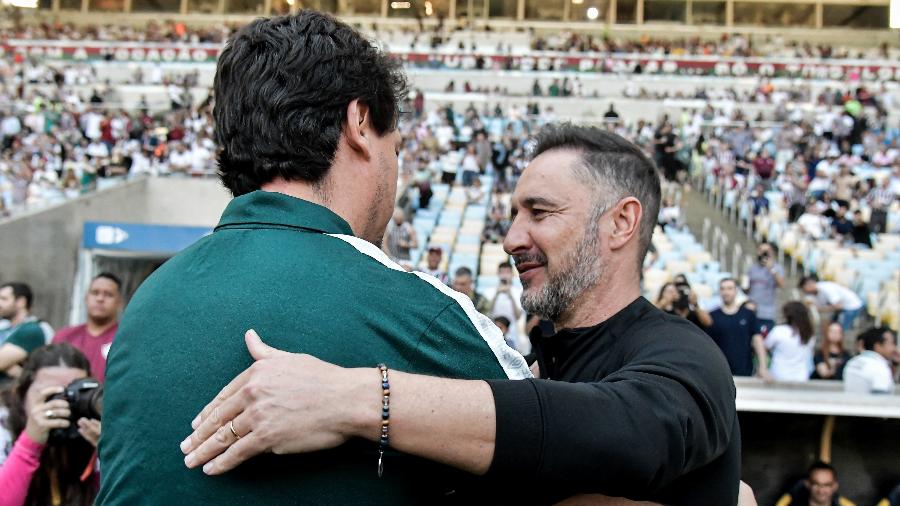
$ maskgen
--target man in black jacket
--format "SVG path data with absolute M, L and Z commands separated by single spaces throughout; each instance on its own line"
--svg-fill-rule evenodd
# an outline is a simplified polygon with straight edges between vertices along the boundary
M 492 486 L 478 492 L 499 498 L 549 504 L 578 494 L 599 494 L 672 504 L 725 505 L 737 503 L 740 468 L 740 435 L 735 408 L 735 390 L 727 362 L 705 333 L 682 319 L 662 313 L 640 295 L 640 274 L 659 208 L 660 188 L 656 168 L 639 149 L 619 136 L 593 128 L 564 125 L 541 130 L 533 158 L 515 190 L 513 202 L 518 211 L 503 247 L 514 257 L 523 285 L 522 305 L 526 312 L 553 320 L 558 334 L 535 342 L 538 379 L 515 381 L 464 381 L 390 372 L 390 447 L 485 476 Z M 308 356 L 289 354 L 265 346 L 252 331 L 246 342 L 257 363 L 224 389 L 195 421 L 195 432 L 182 445 L 189 467 L 202 465 L 208 474 L 220 474 L 259 452 L 305 452 L 335 446 L 354 436 L 377 441 L 382 427 L 380 377 L 372 369 L 343 369 Z M 245 433 L 240 440 L 229 430 L 231 421 Z M 390 472 L 390 456 L 385 457 L 384 472 Z

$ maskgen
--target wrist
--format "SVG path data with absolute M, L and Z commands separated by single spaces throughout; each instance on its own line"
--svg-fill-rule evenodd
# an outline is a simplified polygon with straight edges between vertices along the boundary
M 26 425 L 24 432 L 24 434 L 30 442 L 42 446 L 46 444 L 48 436 L 48 433 L 30 425 Z
M 344 416 L 342 417 L 348 424 L 342 431 L 345 435 L 362 438 L 375 442 L 379 440 L 381 434 L 382 418 L 382 401 L 383 395 L 380 374 L 376 367 L 347 369 L 347 380 L 348 394 L 343 405 Z

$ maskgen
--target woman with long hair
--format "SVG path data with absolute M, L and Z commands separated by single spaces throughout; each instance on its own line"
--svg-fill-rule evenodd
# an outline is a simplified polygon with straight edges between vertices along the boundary
M 669 312 L 672 310 L 672 305 L 678 298 L 680 294 L 674 282 L 666 282 L 660 289 L 658 296 L 655 302 L 656 306 L 664 311 Z
M 844 338 L 843 326 L 838 322 L 832 322 L 827 326 L 825 335 L 820 347 L 816 352 L 814 358 L 815 370 L 812 377 L 814 379 L 837 380 L 842 380 L 844 367 L 851 356 L 844 348 L 843 342 Z
M 0 503 L 4 506 L 43 506 L 47 505 L 88 506 L 92 504 L 97 491 L 98 480 L 93 468 L 96 444 L 99 437 L 99 421 L 82 419 L 78 420 L 78 431 L 81 437 L 60 442 L 48 441 L 52 429 L 65 429 L 71 426 L 69 403 L 62 399 L 48 400 L 52 396 L 60 393 L 73 381 L 87 377 L 90 372 L 90 364 L 84 355 L 70 344 L 52 344 L 34 350 L 23 365 L 21 374 L 11 388 L 0 393 L 0 454 L 6 457 L 0 468 Z M 3 440 L 15 442 L 8 454 Z
M 760 364 L 760 375 L 765 378 L 780 381 L 804 382 L 808 380 L 813 370 L 813 354 L 815 343 L 813 327 L 808 309 L 803 303 L 796 301 L 791 301 L 784 304 L 782 311 L 785 323 L 776 326 L 767 334 L 763 343 L 766 350 L 771 351 L 771 363 L 767 369 L 764 364 Z

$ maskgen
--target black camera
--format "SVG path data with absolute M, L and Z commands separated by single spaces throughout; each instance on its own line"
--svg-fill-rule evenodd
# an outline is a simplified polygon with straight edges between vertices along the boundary
M 765 253 L 758 255 L 757 259 L 760 264 L 764 265 L 769 259 L 769 255 L 768 253 Z
M 679 297 L 673 303 L 673 309 L 681 311 L 689 309 L 691 304 L 690 301 L 691 289 L 690 285 L 686 284 L 677 284 L 676 287 L 679 293 Z
M 55 400 L 60 399 L 68 402 L 70 410 L 70 427 L 63 429 L 54 429 L 50 431 L 49 440 L 52 444 L 61 444 L 82 438 L 78 431 L 77 421 L 81 418 L 96 419 L 101 419 L 103 403 L 103 386 L 99 381 L 93 378 L 82 378 L 69 384 L 62 393 L 51 396 L 48 400 Z

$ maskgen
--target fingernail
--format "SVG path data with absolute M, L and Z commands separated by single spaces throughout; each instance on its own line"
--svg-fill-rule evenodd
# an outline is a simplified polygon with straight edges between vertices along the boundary
M 208 463 L 204 465 L 202 469 L 205 474 L 210 474 L 210 471 L 211 473 L 213 467 L 212 463 Z
M 181 449 L 183 453 L 187 453 L 190 448 L 190 436 L 180 443 L 180 449 Z
M 192 428 L 196 430 L 200 423 L 200 415 L 197 415 L 193 420 L 191 423 Z
M 184 462 L 187 467 L 191 467 L 193 465 L 195 458 L 192 452 L 191 454 L 189 454 L 184 458 Z

